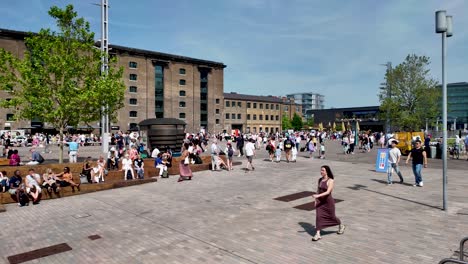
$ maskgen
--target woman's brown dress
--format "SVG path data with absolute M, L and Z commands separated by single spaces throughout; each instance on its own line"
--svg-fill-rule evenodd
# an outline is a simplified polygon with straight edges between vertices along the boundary
M 318 197 L 318 204 L 316 204 L 316 229 L 321 230 L 328 227 L 339 225 L 341 224 L 341 221 L 336 217 L 335 212 L 335 202 L 333 198 L 331 192 L 330 194 L 322 197 Z M 319 182 L 318 193 L 320 194 L 327 191 L 328 187 L 327 186 L 327 181 L 329 180 L 323 181 L 323 180 Z

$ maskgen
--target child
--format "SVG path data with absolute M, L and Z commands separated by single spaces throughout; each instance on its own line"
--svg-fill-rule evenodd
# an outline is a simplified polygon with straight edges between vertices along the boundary
M 293 146 L 292 149 L 292 162 L 296 162 L 297 154 L 298 152 L 296 146 Z
M 325 145 L 323 144 L 321 144 L 320 149 L 320 159 L 324 159 L 325 157 Z
M 312 140 L 312 138 L 308 143 L 309 158 L 313 159 L 314 157 L 313 158 L 313 154 L 315 151 L 315 146 Z
M 280 163 L 282 149 L 281 148 L 282 144 L 281 140 L 278 146 L 275 151 L 276 159 L 277 164 L 279 161 Z
M 228 171 L 233 170 L 232 163 L 233 156 L 234 154 L 234 150 L 231 143 L 230 144 L 228 141 L 226 150 L 227 156 L 227 167 Z

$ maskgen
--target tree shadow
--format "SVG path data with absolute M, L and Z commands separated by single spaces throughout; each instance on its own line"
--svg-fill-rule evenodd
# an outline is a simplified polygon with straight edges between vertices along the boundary
M 305 222 L 300 222 L 298 223 L 304 230 L 297 231 L 300 233 L 304 233 L 305 232 L 311 236 L 313 237 L 316 233 L 316 229 L 315 226 L 309 223 Z M 331 233 L 336 233 L 336 231 L 329 231 L 321 230 L 321 232 L 320 232 L 322 236 L 324 235 L 333 234 Z
M 359 185 L 360 184 L 355 184 L 355 186 L 347 187 L 348 188 L 354 190 L 362 190 L 378 194 L 389 197 L 413 203 L 431 208 L 435 209 L 439 209 L 442 210 L 442 208 L 440 207 L 427 204 L 416 201 L 415 201 L 400 197 L 384 193 L 368 189 L 367 190 L 367 186 Z

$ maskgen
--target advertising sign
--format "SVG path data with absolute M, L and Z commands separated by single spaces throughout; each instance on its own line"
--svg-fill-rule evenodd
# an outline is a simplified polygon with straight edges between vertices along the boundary
M 379 148 L 377 149 L 376 168 L 376 172 L 381 172 L 386 173 L 389 165 L 388 163 L 388 159 L 389 149 L 387 148 Z

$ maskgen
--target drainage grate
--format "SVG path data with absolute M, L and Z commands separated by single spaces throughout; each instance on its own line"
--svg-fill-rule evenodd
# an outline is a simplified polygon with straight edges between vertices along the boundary
M 97 235 L 92 235 L 87 237 L 91 240 L 96 240 L 102 238 L 101 236 Z
M 39 249 L 19 254 L 11 256 L 7 258 L 10 264 L 16 264 L 25 262 L 45 257 L 61 253 L 72 250 L 72 249 L 68 244 L 64 243 L 60 244 L 59 244 Z

